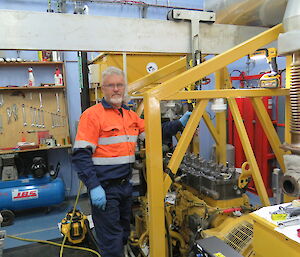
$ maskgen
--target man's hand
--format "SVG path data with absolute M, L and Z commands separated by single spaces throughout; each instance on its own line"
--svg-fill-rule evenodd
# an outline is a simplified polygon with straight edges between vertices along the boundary
M 190 116 L 192 112 L 188 111 L 184 113 L 184 115 L 178 120 L 183 124 L 181 125 L 186 126 L 187 123 Z
M 106 204 L 106 197 L 104 189 L 100 185 L 90 190 L 90 193 L 92 204 L 97 207 L 103 210 L 105 210 Z

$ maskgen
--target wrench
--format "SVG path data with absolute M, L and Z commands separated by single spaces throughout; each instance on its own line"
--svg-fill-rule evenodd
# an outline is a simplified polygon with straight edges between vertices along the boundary
M 27 126 L 26 118 L 25 105 L 26 104 L 22 104 L 22 110 L 23 122 L 23 126 Z
M 56 97 L 57 105 L 57 112 L 60 112 L 60 108 L 59 99 L 59 94 L 57 93 L 55 93 Z
M 16 104 L 13 104 L 11 110 L 12 113 L 15 121 L 18 119 L 18 109 Z
M 44 112 L 45 111 L 41 110 L 41 120 L 42 128 L 45 128 L 44 119 Z
M 39 93 L 40 107 L 41 108 L 43 108 L 42 95 L 42 93 Z
M 277 223 L 278 227 L 282 228 L 295 225 L 299 225 L 300 223 L 300 218 L 296 218 L 292 219 L 281 221 Z
M 31 121 L 31 125 L 32 127 L 35 126 L 34 121 L 35 123 L 34 119 L 35 117 L 34 116 L 34 112 L 33 107 L 30 107 Z
M 41 128 L 41 120 L 40 113 L 40 109 L 37 109 L 37 127 Z
M 38 127 L 38 122 L 37 109 L 36 108 L 32 108 L 34 109 L 34 126 L 37 127 Z
M 12 112 L 11 108 L 7 107 L 6 109 L 8 121 L 8 125 L 11 121 Z

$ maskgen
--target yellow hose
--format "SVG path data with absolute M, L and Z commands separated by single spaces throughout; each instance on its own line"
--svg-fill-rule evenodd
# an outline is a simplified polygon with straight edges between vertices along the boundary
M 56 246 L 62 246 L 62 244 L 57 243 L 50 241 L 43 240 L 29 239 L 18 237 L 16 236 L 6 235 L 7 238 L 9 238 L 23 241 L 32 242 L 44 243 Z M 68 245 L 64 245 L 64 247 L 69 248 L 81 250 L 88 251 L 93 253 L 99 257 L 101 257 L 101 255 L 96 251 L 88 248 L 73 246 Z

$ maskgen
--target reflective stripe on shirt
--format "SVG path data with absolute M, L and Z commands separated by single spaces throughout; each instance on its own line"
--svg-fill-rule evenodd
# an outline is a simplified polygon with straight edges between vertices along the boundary
M 130 156 L 110 157 L 94 157 L 92 158 L 94 166 L 95 165 L 109 165 L 124 164 L 131 163 L 135 162 L 135 157 L 134 155 L 130 155 Z
M 131 142 L 135 143 L 137 140 L 137 136 L 123 135 L 120 136 L 104 137 L 99 138 L 98 143 L 100 145 L 107 145 L 121 143 L 127 142 Z
M 96 147 L 97 146 L 87 141 L 79 140 L 81 141 L 75 141 L 73 149 L 74 148 L 86 148 L 91 147 L 93 152 L 95 152 Z

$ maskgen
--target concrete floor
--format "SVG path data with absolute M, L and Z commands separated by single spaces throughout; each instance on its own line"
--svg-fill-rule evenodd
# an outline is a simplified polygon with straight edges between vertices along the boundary
M 16 215 L 14 224 L 10 226 L 4 227 L 2 229 L 6 230 L 6 234 L 29 239 L 50 240 L 56 239 L 62 237 L 58 228 L 58 223 L 65 217 L 66 213 L 72 210 L 75 201 L 73 198 L 72 200 L 64 201 L 61 205 L 53 206 L 49 211 L 44 208 L 40 208 L 21 211 L 15 213 Z M 87 196 L 82 196 L 79 200 L 77 207 L 80 211 L 82 211 L 85 215 L 89 215 L 91 213 L 89 204 L 89 200 Z M 7 249 L 24 245 L 31 243 L 8 238 L 5 238 L 4 249 Z

